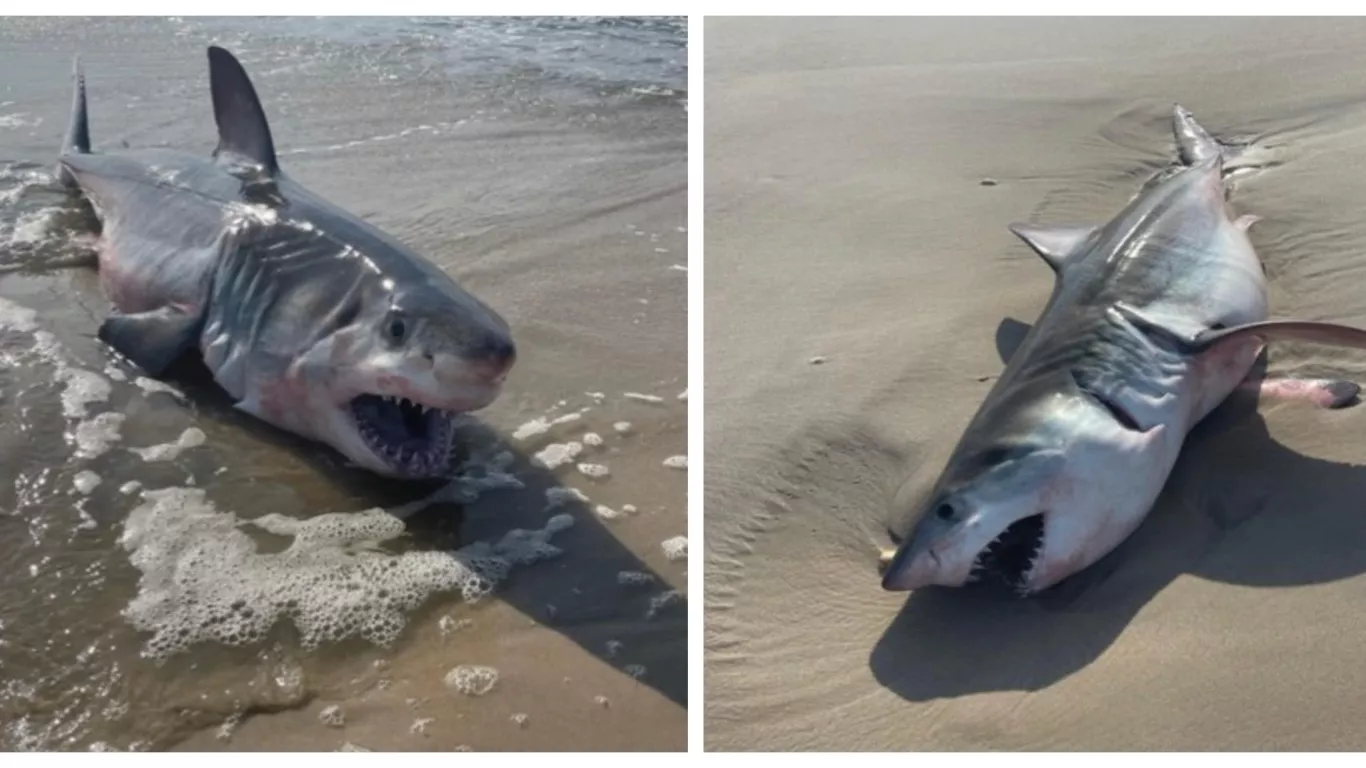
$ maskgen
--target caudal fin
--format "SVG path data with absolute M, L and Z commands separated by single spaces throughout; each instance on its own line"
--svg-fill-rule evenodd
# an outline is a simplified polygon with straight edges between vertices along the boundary
M 61 152 L 62 157 L 75 154 L 88 154 L 91 148 L 90 144 L 85 82 L 79 56 L 74 58 L 73 69 L 74 93 L 69 128 Z M 72 173 L 59 160 L 56 171 L 56 175 L 60 183 L 67 187 L 76 187 L 76 181 Z
M 1189 111 L 1178 104 L 1173 108 L 1173 129 L 1183 163 L 1193 166 L 1223 155 L 1223 148 L 1213 136 L 1197 122 Z

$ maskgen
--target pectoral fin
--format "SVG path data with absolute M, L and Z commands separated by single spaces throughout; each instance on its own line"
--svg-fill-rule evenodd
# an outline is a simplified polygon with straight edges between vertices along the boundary
M 1171 345 L 1184 352 L 1191 354 L 1202 353 L 1219 344 L 1253 337 L 1268 341 L 1301 341 L 1332 346 L 1366 349 L 1366 330 L 1350 326 L 1321 322 L 1290 320 L 1267 321 L 1225 328 L 1205 330 L 1192 335 L 1182 333 L 1148 316 L 1140 310 L 1121 302 L 1116 304 L 1109 310 L 1126 320 L 1154 341 Z
M 117 314 L 109 316 L 100 326 L 97 337 L 152 376 L 161 376 L 178 357 L 193 346 L 199 334 L 202 318 L 198 315 L 189 315 L 168 307 L 152 311 L 134 314 Z

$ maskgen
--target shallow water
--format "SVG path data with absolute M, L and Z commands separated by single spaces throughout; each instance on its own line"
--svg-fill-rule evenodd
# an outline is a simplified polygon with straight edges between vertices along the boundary
M 998 351 L 1039 315 L 1054 274 L 1006 230 L 1007 223 L 1090 224 L 1106 220 L 1174 157 L 1169 110 L 1178 101 L 1220 138 L 1251 142 L 1263 170 L 1239 175 L 1230 199 L 1234 212 L 1263 216 L 1250 235 L 1270 274 L 1272 314 L 1366 325 L 1366 78 L 1366 25 L 1358 19 L 1071 19 L 731 20 L 711 20 L 706 35 L 707 120 L 706 717 L 709 749 L 1362 749 L 1362 661 L 1366 528 L 1358 511 L 1366 489 L 1366 407 L 1335 411 L 1233 398 L 1192 434 L 1159 503 L 1142 528 L 1114 554 L 1053 595 L 1021 602 L 956 590 L 886 593 L 880 590 L 876 555 L 911 512 L 890 504 L 904 482 L 912 499 L 927 491 L 1003 365 Z M 1269 353 L 1272 372 L 1366 377 L 1361 352 L 1279 344 Z
M 686 28 L 681 20 L 20 19 L 0 25 L 0 265 L 24 268 L 0 274 L 0 736 L 4 749 L 338 749 L 344 742 L 371 749 L 682 749 L 686 742 L 685 560 L 668 558 L 662 543 L 686 534 L 685 473 L 662 463 L 686 448 L 686 271 Z M 170 388 L 145 379 L 93 340 L 107 307 L 91 269 L 46 269 L 92 253 L 89 214 L 52 184 L 51 164 L 68 119 L 70 58 L 79 51 L 86 70 L 95 148 L 165 146 L 210 152 L 215 142 L 203 48 L 214 41 L 241 57 L 262 97 L 283 163 L 304 184 L 426 254 L 506 317 L 521 355 L 501 399 L 463 427 L 464 479 L 447 488 L 393 484 L 344 466 L 338 456 L 240 416 L 192 365 L 177 372 Z M 570 465 L 551 471 L 530 461 L 547 443 L 580 440 L 587 431 L 603 436 L 578 461 L 607 465 L 611 475 L 593 479 Z M 500 680 L 477 698 L 450 689 L 442 678 L 458 664 L 495 667 Z M 444 494 L 403 526 L 373 508 L 396 510 L 437 490 Z M 580 413 L 540 436 L 512 437 L 527 421 Z M 548 489 L 578 487 L 589 500 L 550 504 Z M 319 718 L 334 705 L 343 713 L 337 728 Z M 659 395 L 658 404 L 628 398 L 632 392 Z M 604 518 L 598 508 L 637 511 Z

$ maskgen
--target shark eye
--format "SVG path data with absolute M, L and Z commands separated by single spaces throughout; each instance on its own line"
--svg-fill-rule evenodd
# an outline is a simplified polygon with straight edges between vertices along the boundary
M 954 519 L 956 514 L 956 509 L 950 504 L 946 503 L 942 503 L 935 508 L 935 516 L 942 520 L 950 521 Z
M 385 324 L 385 334 L 388 340 L 393 343 L 400 343 L 405 340 L 409 330 L 409 324 L 405 318 L 400 314 L 392 312 Z

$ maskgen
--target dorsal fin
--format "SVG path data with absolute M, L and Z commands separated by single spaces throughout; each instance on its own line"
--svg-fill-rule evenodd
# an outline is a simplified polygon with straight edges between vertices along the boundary
M 1061 273 L 1066 257 L 1094 233 L 1097 228 L 1091 227 L 1074 227 L 1034 225 L 1021 223 L 1011 223 L 1008 228 L 1040 255 L 1056 272 Z
M 258 97 L 244 69 L 234 56 L 223 48 L 210 45 L 208 52 L 213 105 L 220 139 L 214 156 L 229 153 L 261 166 L 267 174 L 274 176 L 279 170 L 270 130 Z

